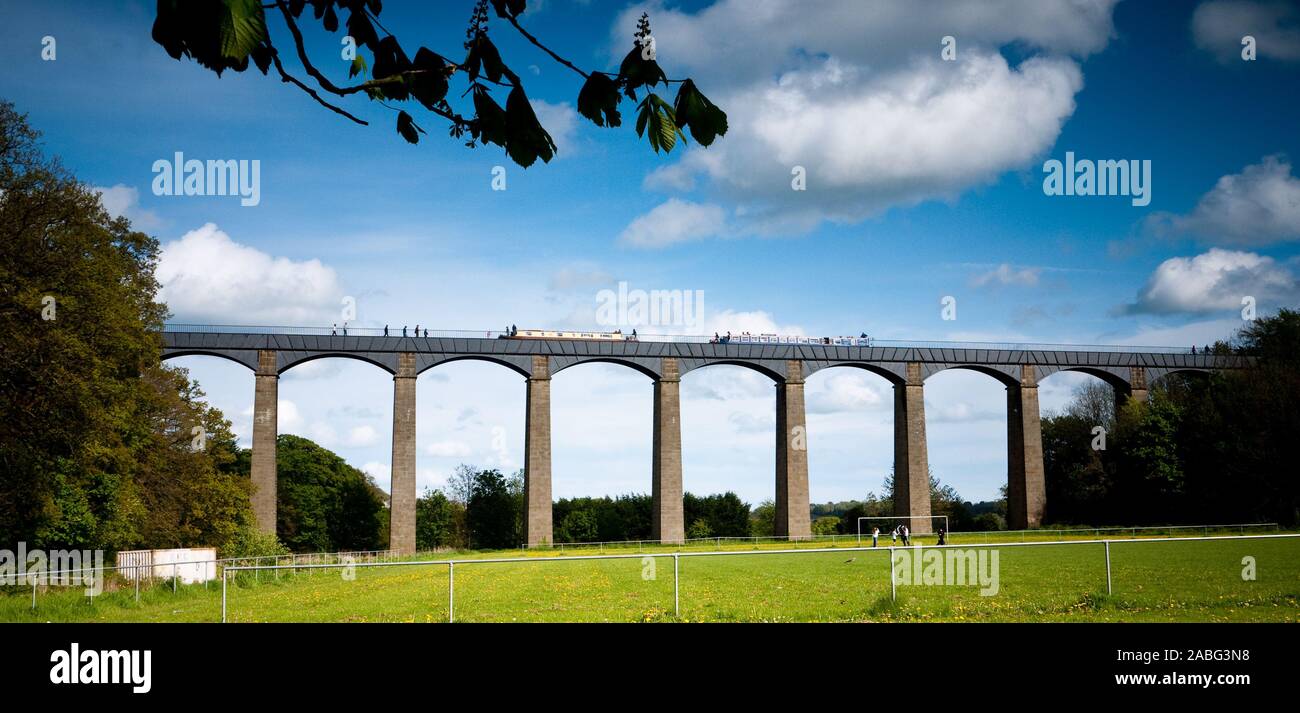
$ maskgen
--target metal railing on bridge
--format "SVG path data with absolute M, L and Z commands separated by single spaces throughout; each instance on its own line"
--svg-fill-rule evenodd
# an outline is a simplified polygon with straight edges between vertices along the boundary
M 389 327 L 386 335 L 384 327 L 333 326 L 329 327 L 222 325 L 166 324 L 165 331 L 179 333 L 250 334 L 327 336 L 379 336 L 421 338 L 437 338 L 494 339 L 508 336 L 508 332 L 491 330 L 421 329 L 417 333 L 413 326 L 407 325 L 408 329 Z M 1015 351 L 1059 351 L 1187 354 L 1192 352 L 1191 347 L 1057 343 L 951 341 L 933 340 L 898 340 L 870 338 L 870 347 L 882 348 L 961 349 Z M 803 344 L 817 346 L 818 337 L 766 335 L 747 335 L 744 342 L 734 334 L 729 344 Z M 716 339 L 710 335 L 678 335 L 639 333 L 635 340 L 645 342 L 714 343 Z

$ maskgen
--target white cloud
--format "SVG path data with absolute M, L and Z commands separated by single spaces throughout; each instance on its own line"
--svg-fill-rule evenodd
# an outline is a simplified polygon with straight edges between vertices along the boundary
M 291 433 L 303 425 L 303 420 L 295 402 L 280 398 L 277 403 L 277 431 L 281 433 Z M 254 415 L 253 405 L 249 405 L 242 411 L 243 423 L 248 424 L 245 430 L 251 439 L 252 426 Z
M 379 442 L 379 435 L 377 431 L 373 426 L 367 425 L 360 425 L 351 428 L 345 441 L 345 445 L 349 447 L 365 447 L 374 445 Z
M 627 52 L 626 30 L 644 8 L 650 11 L 659 52 L 694 78 L 729 115 L 730 132 L 709 148 L 690 147 L 683 159 L 653 172 L 645 181 L 646 188 L 672 191 L 691 190 L 702 176 L 736 206 L 732 233 L 772 234 L 808 231 L 823 221 L 857 222 L 893 207 L 953 197 L 1029 165 L 1055 143 L 1064 122 L 1071 116 L 1084 81 L 1076 58 L 1103 49 L 1112 34 L 1112 1 L 1082 2 L 1007 1 L 986 3 L 933 2 L 920 14 L 906 2 L 834 0 L 813 3 L 778 0 L 722 0 L 694 14 L 649 3 L 626 9 L 612 30 L 614 55 Z M 958 38 L 957 62 L 940 61 L 940 39 L 948 34 Z M 1012 43 L 1034 55 L 1012 68 L 999 52 Z M 791 171 L 798 165 L 806 169 L 807 191 L 791 190 Z
M 116 184 L 111 187 L 92 187 L 94 191 L 100 194 L 101 202 L 107 212 L 113 217 L 125 217 L 131 222 L 134 229 L 144 232 L 155 230 L 162 225 L 162 221 L 155 212 L 141 208 L 139 204 L 139 189 L 122 184 Z
M 1300 240 L 1300 180 L 1291 175 L 1291 164 L 1279 156 L 1264 157 L 1261 163 L 1248 166 L 1240 173 L 1221 177 L 1210 191 L 1203 195 L 1191 213 L 1184 216 L 1159 213 L 1152 216 L 1150 226 L 1158 232 L 1169 230 L 1191 233 L 1219 243 L 1247 246 L 1259 246 L 1280 242 Z
M 161 285 L 159 299 L 167 304 L 176 320 L 218 324 L 323 325 L 336 321 L 343 292 L 335 271 L 317 260 L 296 261 L 273 257 L 254 248 L 237 243 L 211 222 L 163 246 L 156 274 Z
M 607 286 L 614 281 L 613 275 L 597 266 L 590 264 L 581 263 L 564 266 L 552 273 L 548 283 L 548 289 L 555 291 L 566 291 Z
M 758 0 L 720 0 L 696 12 L 684 11 L 657 1 L 637 3 L 624 10 L 610 28 L 610 54 L 617 61 L 632 48 L 630 34 L 642 12 L 649 12 L 658 52 L 674 67 L 681 66 L 708 92 L 711 87 L 731 87 L 767 80 L 822 56 L 835 56 L 853 64 L 890 69 L 920 55 L 938 56 L 943 35 L 958 37 L 959 58 L 967 50 L 988 49 L 1016 43 L 1034 50 L 1058 54 L 1084 56 L 1103 49 L 1113 34 L 1112 12 L 1117 0 L 995 0 L 973 3 L 966 0 L 931 0 L 920 13 L 909 0 Z
M 283 373 L 280 377 L 285 380 L 314 380 L 334 378 L 342 372 L 341 359 L 326 358 L 318 359 L 299 364 Z
M 813 391 L 807 397 L 807 412 L 814 414 L 825 414 L 845 412 L 856 412 L 881 407 L 886 401 L 871 378 L 879 381 L 879 377 L 869 377 L 863 374 L 845 372 L 834 374 L 828 377 L 823 390 Z
M 622 244 L 644 248 L 660 248 L 683 242 L 703 239 L 720 235 L 725 225 L 725 211 L 717 205 L 695 203 L 673 198 L 634 219 L 618 238 Z
M 1266 301 L 1293 302 L 1300 298 L 1300 287 L 1295 274 L 1269 257 L 1252 253 L 1215 248 L 1194 257 L 1174 257 L 1161 263 L 1138 295 L 1136 302 L 1125 306 L 1122 311 L 1128 314 L 1145 314 L 1208 313 L 1223 310 L 1241 310 L 1243 297 L 1254 296 L 1261 309 Z
M 435 457 L 459 458 L 470 457 L 473 453 L 473 449 L 467 444 L 460 441 L 446 440 L 429 444 L 426 449 L 428 454 Z
M 1168 346 L 1185 348 L 1191 345 L 1208 345 L 1220 340 L 1229 340 L 1243 325 L 1241 318 L 1228 318 L 1193 322 L 1172 327 L 1143 327 L 1131 336 L 1113 340 L 1115 344 L 1141 346 Z
M 557 158 L 563 157 L 573 151 L 575 135 L 579 124 L 579 117 L 573 106 L 566 102 L 558 103 L 552 103 L 541 100 L 535 99 L 530 102 L 541 124 L 551 136 L 557 147 Z
M 927 422 L 940 423 L 967 423 L 993 420 L 998 421 L 1005 419 L 1005 414 L 982 408 L 978 408 L 967 402 L 950 403 L 946 402 L 937 404 L 928 400 L 925 405 Z
M 390 490 L 391 480 L 391 467 L 388 463 L 384 463 L 375 461 L 370 461 L 361 466 L 359 469 L 369 475 L 375 482 L 378 486 L 386 490 Z
M 1030 287 L 1038 285 L 1041 268 L 1016 268 L 1004 262 L 992 270 L 972 276 L 971 283 L 972 287 L 999 286 L 1024 286 Z
M 960 63 L 945 63 L 936 58 L 918 58 L 915 63 L 888 74 L 874 73 L 830 58 L 817 68 L 787 72 L 775 84 L 759 83 L 720 100 L 729 109 L 730 133 L 708 149 L 693 149 L 677 164 L 646 180 L 649 185 L 689 186 L 688 173 L 708 176 L 720 191 L 741 205 L 736 216 L 746 230 L 759 233 L 804 232 L 824 220 L 856 222 L 896 206 L 954 197 L 970 187 L 990 183 L 1004 172 L 1024 167 L 1054 144 L 1064 122 L 1075 111 L 1074 95 L 1083 87 L 1082 75 L 1074 61 L 1058 58 L 1032 58 L 1013 69 L 999 53 L 979 54 L 971 49 Z M 807 190 L 791 190 L 794 169 L 803 168 Z
M 1256 39 L 1257 56 L 1286 61 L 1300 60 L 1300 11 L 1291 3 L 1277 1 L 1269 2 L 1258 2 L 1239 0 L 1210 0 L 1199 5 L 1193 14 L 1192 31 L 1197 46 L 1212 53 L 1222 62 L 1242 62 L 1242 37 L 1249 35 Z
M 727 419 L 737 433 L 748 434 L 773 432 L 775 427 L 775 420 L 774 415 L 767 413 L 732 412 Z

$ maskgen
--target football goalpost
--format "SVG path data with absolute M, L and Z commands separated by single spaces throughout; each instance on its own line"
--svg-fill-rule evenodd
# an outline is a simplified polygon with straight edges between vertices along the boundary
M 926 520 L 933 526 L 933 520 L 942 519 L 941 528 L 951 536 L 951 532 L 948 526 L 948 515 L 937 515 L 917 516 L 862 516 L 857 519 L 857 533 L 859 546 L 861 546 L 863 531 L 863 521 L 883 521 L 880 534 L 884 536 L 889 535 L 897 525 L 908 524 L 909 531 L 914 529 L 910 523 L 914 520 Z

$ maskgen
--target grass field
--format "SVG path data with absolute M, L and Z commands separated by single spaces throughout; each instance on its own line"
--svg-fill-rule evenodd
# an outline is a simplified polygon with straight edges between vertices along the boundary
M 673 558 L 485 563 L 520 552 L 455 554 L 455 618 L 456 622 L 679 621 L 1300 621 L 1300 539 L 1201 540 L 1165 542 L 1136 539 L 1111 543 L 1112 595 L 1107 596 L 1105 551 L 1102 544 L 1052 544 L 998 547 L 998 593 L 983 597 L 978 586 L 899 585 L 892 601 L 888 550 L 763 554 L 748 544 L 739 554 L 717 557 L 688 556 L 679 558 L 680 616 L 674 616 Z M 336 569 L 232 575 L 226 604 L 230 622 L 445 622 L 448 618 L 448 567 L 444 565 L 357 567 L 351 580 Z M 168 581 L 143 589 L 139 603 L 129 582 L 92 600 L 77 590 L 41 590 L 33 611 L 30 588 L 11 587 L 0 598 L 0 621 L 215 622 L 221 619 L 221 587 L 219 581 L 207 585 L 181 585 L 174 594 Z M 1245 557 L 1255 558 L 1255 580 L 1242 579 Z M 533 557 L 555 556 L 555 552 L 532 552 Z

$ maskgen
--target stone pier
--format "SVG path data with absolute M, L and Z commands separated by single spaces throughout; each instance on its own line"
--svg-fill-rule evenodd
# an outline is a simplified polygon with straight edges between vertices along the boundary
M 910 532 L 920 534 L 932 532 L 928 460 L 925 419 L 924 390 L 920 362 L 906 364 L 906 382 L 894 386 L 895 397 L 894 422 L 895 441 L 894 456 L 894 511 L 896 515 L 909 515 L 915 517 L 906 521 Z
M 1134 400 L 1140 404 L 1144 404 L 1148 401 L 1149 393 L 1147 386 L 1145 370 L 1143 367 L 1130 367 L 1130 377 L 1128 381 L 1128 388 L 1116 388 L 1115 399 L 1115 415 L 1117 420 L 1120 413 L 1129 400 Z
M 1045 482 L 1038 391 L 1034 366 L 1022 366 L 1019 386 L 1007 386 L 1008 452 L 1008 527 L 1013 530 L 1036 528 L 1041 525 L 1045 504 Z
M 802 362 L 790 359 L 787 363 L 787 378 L 776 385 L 776 486 L 774 534 L 779 537 L 807 537 L 811 536 L 806 422 Z
M 663 358 L 661 369 L 662 376 L 654 381 L 652 479 L 652 539 L 675 543 L 683 542 L 685 538 L 680 417 L 680 377 L 676 358 Z
M 399 353 L 398 358 L 398 369 L 394 376 L 394 391 L 390 501 L 390 533 L 389 548 L 400 554 L 413 554 L 416 549 L 416 412 L 416 355 L 411 353 Z
M 259 532 L 275 535 L 277 526 L 277 450 L 278 386 L 277 353 L 272 350 L 259 350 L 258 355 L 258 367 L 255 373 L 254 419 L 252 439 L 251 478 L 253 488 L 252 503 L 256 527 Z
M 532 546 L 553 544 L 552 511 L 551 456 L 550 390 L 551 380 L 548 357 L 544 356 L 533 356 L 531 375 L 527 379 L 526 395 L 525 450 L 525 511 L 524 515 L 526 544 Z

